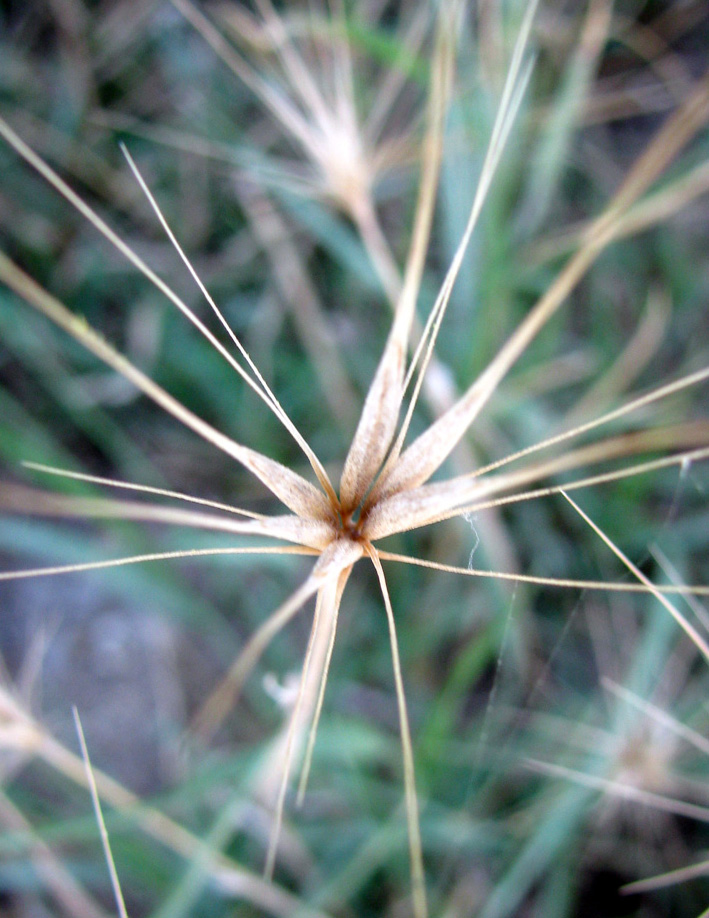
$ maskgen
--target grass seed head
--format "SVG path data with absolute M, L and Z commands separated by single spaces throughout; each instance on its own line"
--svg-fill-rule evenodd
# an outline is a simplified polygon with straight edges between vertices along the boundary
M 587 406 L 577 412 L 582 420 L 489 464 L 451 475 L 452 457 L 497 396 L 506 379 L 611 244 L 634 228 L 650 226 L 706 187 L 704 173 L 649 208 L 646 194 L 709 120 L 709 77 L 692 82 L 686 98 L 647 144 L 608 203 L 574 240 L 573 251 L 479 373 L 459 393 L 449 388 L 442 406 L 426 385 L 437 372 L 437 350 L 472 237 L 480 222 L 526 99 L 533 68 L 532 39 L 537 3 L 526 4 L 515 33 L 464 228 L 436 297 L 423 283 L 444 159 L 444 140 L 450 108 L 462 105 L 454 89 L 454 53 L 462 16 L 460 3 L 443 4 L 431 40 L 428 99 L 421 131 L 418 190 L 404 259 L 389 244 L 376 194 L 385 167 L 405 165 L 395 154 L 410 142 L 414 129 L 392 135 L 385 127 L 407 87 L 400 67 L 385 68 L 367 114 L 361 113 L 351 14 L 337 3 L 324 20 L 310 10 L 311 33 L 266 0 L 257 0 L 256 13 L 232 12 L 239 32 L 233 42 L 190 0 L 171 0 L 174 7 L 254 97 L 301 159 L 280 164 L 280 185 L 332 204 L 347 215 L 392 312 L 391 325 L 343 458 L 339 485 L 267 380 L 202 280 L 140 168 L 140 158 L 124 147 L 124 155 L 153 215 L 231 342 L 228 349 L 192 308 L 93 207 L 19 135 L 9 119 L 0 118 L 2 139 L 187 318 L 228 370 L 235 372 L 298 452 L 293 466 L 241 442 L 185 405 L 7 256 L 0 252 L 0 281 L 189 430 L 232 459 L 278 502 L 280 510 L 271 514 L 106 477 L 69 472 L 66 477 L 79 484 L 142 491 L 141 500 L 56 495 L 8 484 L 0 488 L 0 510 L 47 517 L 100 518 L 158 524 L 289 543 L 289 547 L 233 546 L 230 551 L 308 556 L 310 567 L 302 583 L 257 627 L 194 716 L 192 735 L 206 742 L 230 714 L 247 680 L 275 637 L 313 600 L 315 609 L 300 679 L 256 794 L 274 813 L 263 882 L 222 857 L 212 874 L 231 869 L 243 895 L 284 915 L 293 902 L 274 881 L 291 770 L 303 759 L 298 799 L 303 802 L 345 588 L 355 566 L 366 562 L 374 572 L 385 614 L 401 742 L 412 907 L 415 918 L 426 918 L 428 907 L 412 739 L 398 636 L 398 611 L 382 560 L 418 564 L 472 578 L 478 570 L 385 552 L 378 542 L 450 519 L 556 494 L 575 524 L 586 523 L 617 560 L 630 582 L 584 581 L 491 571 L 489 576 L 646 595 L 664 607 L 699 652 L 709 659 L 709 646 L 700 629 L 666 596 L 673 588 L 654 584 L 568 492 L 708 458 L 709 428 L 701 421 L 651 426 L 571 447 L 569 443 L 707 379 L 703 368 L 587 420 Z M 302 278 L 300 246 L 287 238 L 269 187 L 263 194 L 242 191 L 243 204 L 262 246 L 283 245 L 270 259 L 285 299 L 293 278 Z M 667 764 L 650 745 L 630 743 L 618 757 L 618 779 L 653 794 L 666 786 Z M 609 3 L 591 3 L 579 45 L 584 80 L 609 31 Z M 195 838 L 153 810 L 142 816 L 144 829 L 190 859 L 196 856 Z M 76 760 L 42 733 L 39 754 L 73 780 L 85 784 Z M 134 804 L 132 796 L 99 773 L 95 793 L 114 805 Z M 313 326 L 326 324 L 316 293 L 299 279 Z M 416 14 L 403 32 L 417 49 L 425 37 L 427 16 Z M 144 553 L 103 565 L 163 559 L 181 552 Z M 544 482 L 582 468 L 594 473 L 543 489 Z M 31 572 L 50 574 L 103 566 L 89 562 Z M 571 769 L 536 761 L 537 769 L 569 779 Z M 420 396 L 432 411 L 423 426 L 415 412 Z M 540 199 L 526 209 L 528 226 L 546 205 Z M 204 504 L 197 509 L 159 503 L 155 498 Z M 352 394 L 344 371 L 338 384 L 345 404 Z M 56 466 L 32 464 L 36 473 L 62 475 Z M 6 745 L 20 742 L 11 723 L 4 732 Z M 694 595 L 707 590 L 683 583 L 676 591 Z M 330 355 L 338 353 L 333 337 L 321 336 Z M 13 708 L 5 719 L 32 725 Z M 30 572 L 6 572 L 0 579 L 18 579 Z M 586 776 L 586 786 L 602 786 Z

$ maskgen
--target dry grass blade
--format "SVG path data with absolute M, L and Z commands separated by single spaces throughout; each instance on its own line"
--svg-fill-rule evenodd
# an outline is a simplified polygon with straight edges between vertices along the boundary
M 99 769 L 93 768 L 92 774 L 99 797 L 143 829 L 146 835 L 160 842 L 169 850 L 191 862 L 202 850 L 203 842 L 187 829 L 159 810 L 141 801 L 139 797 Z M 37 757 L 78 786 L 89 789 L 85 765 L 82 759 L 55 739 L 19 705 L 6 689 L 0 687 L 0 707 L 4 719 L 15 726 L 13 731 L 3 730 L 2 740 L 5 747 L 14 746 L 25 756 Z M 222 854 L 213 857 L 209 870 L 217 888 L 227 895 L 253 903 L 271 915 L 288 918 L 295 914 L 308 918 L 326 918 L 321 911 L 305 907 L 292 894 L 273 884 L 265 883 L 261 878 Z
M 531 465 L 523 469 L 482 478 L 466 475 L 399 493 L 375 505 L 369 512 L 363 524 L 363 531 L 369 539 L 379 539 L 391 534 L 416 528 L 456 515 L 479 510 L 484 502 L 494 495 L 515 490 L 538 480 L 586 465 L 639 453 L 707 443 L 709 439 L 709 422 L 698 422 L 642 431 L 604 440 Z M 684 461 L 688 456 L 673 457 L 673 462 Z
M 26 461 L 21 464 L 26 468 L 41 473 L 118 489 L 122 489 L 171 498 L 255 519 L 266 519 L 265 515 L 219 502 L 196 497 L 192 495 L 132 482 L 127 482 L 58 468 L 31 461 Z
M 404 58 L 417 54 L 423 43 L 430 13 L 426 6 L 420 6 L 415 11 L 401 38 L 401 42 L 396 46 L 396 56 L 391 67 L 387 72 L 363 126 L 363 134 L 370 145 L 375 144 L 384 128 L 396 101 L 404 86 L 406 79 L 406 69 L 404 65 Z
M 87 782 L 90 792 L 95 815 L 99 827 L 102 844 L 106 861 L 108 867 L 113 891 L 119 915 L 123 918 L 128 918 L 127 912 L 117 872 L 103 815 L 97 787 L 90 761 L 83 730 L 77 709 L 75 706 L 72 710 L 86 772 Z
M 306 650 L 296 699 L 290 717 L 282 763 L 282 771 L 264 869 L 264 878 L 270 882 L 273 878 L 283 818 L 285 802 L 295 749 L 295 736 L 301 714 L 317 632 L 319 627 L 322 607 L 334 601 L 334 584 L 327 584 L 318 590 L 313 620 Z
M 337 630 L 337 623 L 342 596 L 352 568 L 347 568 L 340 574 L 332 617 L 331 630 L 321 677 L 317 700 L 309 732 L 297 794 L 296 805 L 301 806 L 303 802 L 309 778 L 318 726 L 322 709 L 327 682 Z
M 306 121 L 296 107 L 292 104 L 269 83 L 260 77 L 225 39 L 209 20 L 192 4 L 186 0 L 171 0 L 173 5 L 206 41 L 220 58 L 255 94 L 301 145 L 307 152 L 311 152 L 313 142 L 310 129 Z
M 650 593 L 654 595 L 654 591 L 665 594 L 688 596 L 709 596 L 709 587 L 698 585 L 655 585 L 653 590 L 642 584 L 608 581 L 580 580 L 568 578 L 557 578 L 524 574 L 516 572 L 506 572 L 456 566 L 386 551 L 378 549 L 379 559 L 475 578 L 482 578 L 524 583 L 567 589 L 592 590 L 628 593 Z
M 303 518 L 315 520 L 332 518 L 331 506 L 325 495 L 306 480 L 286 467 L 240 444 L 218 431 L 186 408 L 118 352 L 80 318 L 75 315 L 12 262 L 4 253 L 0 252 L 0 279 L 31 305 L 65 331 L 92 353 L 131 382 L 141 391 L 169 413 L 204 439 L 234 458 L 261 480 L 287 507 Z
M 168 298 L 274 413 L 294 437 L 307 455 L 309 449 L 285 414 L 244 349 L 232 333 L 232 340 L 236 343 L 258 379 L 252 378 L 186 304 L 111 228 L 83 199 L 78 196 L 56 172 L 30 148 L 0 116 L 0 133 L 16 152 L 68 201 L 129 261 Z M 200 287 L 212 307 L 221 319 L 221 314 L 180 247 L 150 191 L 129 155 L 124 149 L 130 167 L 156 213 L 168 236 Z
M 331 67 L 334 102 L 335 110 L 342 113 L 343 117 L 351 117 L 356 111 L 356 98 L 352 49 L 349 41 L 346 12 L 343 0 L 332 0 L 329 6 L 331 40 L 332 44 L 331 55 Z
M 352 512 L 361 502 L 379 470 L 395 432 L 403 396 L 405 361 L 432 223 L 435 199 L 440 173 L 446 115 L 453 74 L 453 35 L 454 17 L 441 14 L 433 65 L 428 117 L 428 128 L 424 145 L 419 191 L 411 243 L 402 287 L 396 298 L 394 321 L 373 380 L 369 388 L 359 422 L 346 458 L 340 483 L 340 496 L 344 512 Z
M 264 21 L 266 29 L 271 35 L 273 48 L 279 59 L 293 89 L 300 97 L 301 104 L 313 115 L 322 130 L 327 130 L 330 120 L 330 113 L 321 93 L 299 53 L 295 48 L 281 18 L 269 0 L 254 0 Z
M 298 330 L 300 340 L 321 380 L 322 392 L 334 416 L 343 428 L 348 429 L 356 416 L 358 405 L 353 388 L 344 367 L 337 340 L 328 323 L 323 305 L 320 301 L 316 288 L 303 263 L 297 246 L 291 235 L 285 222 L 265 194 L 260 194 L 249 186 L 240 191 L 240 200 L 249 218 L 254 233 L 268 259 L 274 282 Z
M 396 440 L 369 499 L 370 504 L 393 491 L 388 486 L 389 477 L 399 458 L 408 429 L 424 382 L 426 371 L 433 358 L 433 349 L 458 275 L 471 238 L 528 82 L 531 72 L 531 62 L 520 75 L 524 52 L 528 41 L 536 6 L 536 2 L 529 4 L 517 39 L 501 100 L 465 231 L 456 251 L 415 352 L 402 387 L 402 397 L 420 361 L 419 373 L 407 411 Z
M 3 790 L 0 794 L 0 819 L 6 832 L 20 834 L 26 838 L 33 866 L 58 909 L 69 918 L 108 918 L 107 912 L 94 901 L 67 870 L 60 858 L 42 838 L 34 831 L 22 812 L 11 801 Z
M 534 453 L 574 438 L 613 421 L 691 386 L 699 384 L 709 378 L 709 366 L 652 390 L 599 417 L 584 423 L 518 451 L 510 454 L 471 473 L 471 477 L 479 477 Z
M 392 493 L 420 486 L 439 468 L 495 391 L 507 372 L 560 306 L 599 255 L 616 236 L 621 221 L 628 210 L 674 157 L 691 139 L 709 118 L 709 76 L 701 81 L 687 103 L 670 118 L 636 163 L 628 177 L 600 217 L 592 224 L 580 249 L 549 287 L 530 313 L 521 323 L 487 368 L 453 407 L 432 425 L 403 453 L 386 478 L 381 478 L 376 494 L 378 500 Z
M 604 439 L 538 462 L 518 471 L 483 477 L 480 472 L 450 480 L 441 486 L 445 487 L 455 484 L 463 488 L 466 480 L 474 491 L 476 485 L 485 493 L 491 486 L 497 494 L 502 489 L 511 489 L 525 485 L 534 480 L 574 469 L 578 467 L 645 452 L 700 446 L 709 443 L 709 420 L 697 420 L 663 427 L 643 429 Z
M 323 488 L 330 498 L 336 503 L 336 496 L 324 468 L 300 433 L 290 419 L 239 339 L 228 324 L 221 311 L 194 268 L 174 234 L 162 211 L 125 145 L 121 144 L 121 149 L 135 177 L 148 200 L 167 236 L 218 319 L 246 362 L 258 382 L 258 386 L 253 387 L 290 433 L 303 451 Z M 239 374 L 252 386 L 251 379 L 243 372 Z
M 422 148 L 423 152 L 420 183 L 411 239 L 400 296 L 396 306 L 391 338 L 396 339 L 403 345 L 405 351 L 408 345 L 431 233 L 436 196 L 440 180 L 446 119 L 454 76 L 454 44 L 461 4 L 455 3 L 448 9 L 444 7 L 441 11 L 432 66 L 431 88 L 427 116 L 428 125 Z
M 322 684 L 327 656 L 327 649 L 330 645 L 329 632 L 332 632 L 337 599 L 338 582 L 339 574 L 327 581 L 318 591 L 313 621 L 304 659 L 296 700 L 291 713 L 282 760 L 282 770 L 264 870 L 265 879 L 272 880 L 282 825 L 286 797 L 293 761 L 296 751 L 296 735 L 303 732 L 302 727 L 311 722 L 317 687 Z M 326 621 L 321 629 L 321 619 Z
M 709 663 L 709 644 L 679 610 L 674 606 L 618 547 L 562 489 L 562 494 L 569 503 L 637 579 L 646 586 L 649 590 L 677 622 L 704 657 Z
M 523 492 L 491 501 L 476 502 L 443 515 L 431 521 L 436 522 L 466 513 L 474 513 L 484 509 L 558 494 L 563 490 L 570 491 L 611 482 L 665 468 L 679 466 L 683 469 L 689 468 L 694 462 L 704 461 L 709 458 L 709 449 L 705 448 L 681 453 L 659 459 L 648 461 L 610 472 L 572 481 L 566 484 Z
M 698 863 L 624 885 L 621 889 L 624 894 L 644 893 L 664 888 L 668 886 L 686 882 L 690 880 L 709 875 L 709 861 L 705 860 Z M 708 914 L 705 910 L 698 918 L 704 918 Z
M 311 520 L 304 520 L 297 516 L 284 516 L 242 521 L 229 517 L 140 502 L 122 501 L 98 498 L 66 497 L 52 493 L 35 491 L 21 486 L 2 484 L 0 488 L 0 509 L 6 512 L 42 516 L 53 516 L 65 518 L 111 518 L 174 525 L 242 535 L 261 536 L 279 539 L 320 550 L 331 542 L 332 530 L 329 524 Z
M 619 220 L 621 227 L 623 217 L 642 195 L 705 124 L 709 118 L 709 72 L 699 80 L 685 103 L 669 118 L 657 137 L 640 157 L 614 197 L 613 201 L 603 217 L 589 229 L 588 236 L 603 235 L 612 226 L 614 237 L 620 227 L 615 225 Z
M 465 255 L 482 210 L 530 78 L 533 64 L 531 59 L 523 69 L 524 54 L 528 43 L 537 4 L 536 0 L 528 5 L 516 42 L 472 205 L 467 224 L 443 283 L 427 321 L 425 329 L 410 365 L 404 385 L 407 388 L 420 361 L 418 376 L 405 418 L 382 475 L 385 494 L 387 476 L 399 458 L 424 381 L 426 372 L 432 360 L 435 344 Z
M 598 379 L 573 406 L 564 419 L 564 425 L 573 425 L 583 422 L 587 417 L 592 417 L 606 406 L 615 404 L 656 356 L 666 333 L 671 311 L 671 303 L 666 292 L 652 288 L 648 295 L 645 309 L 632 336 L 611 366 L 606 369 Z
M 191 549 L 143 554 L 92 562 L 83 562 L 14 571 L 0 571 L 0 581 L 6 581 L 101 570 L 137 564 L 143 564 L 158 561 L 199 558 L 211 558 L 223 556 L 252 555 L 311 555 L 317 553 L 315 549 L 292 546 L 266 546 L 262 547 L 250 547 Z
M 266 619 L 252 635 L 223 678 L 202 705 L 193 720 L 192 729 L 206 740 L 212 737 L 228 714 L 235 706 L 246 681 L 266 649 L 276 635 L 286 626 L 312 596 L 316 594 L 321 584 L 311 575 L 304 583 L 300 585 L 288 599 L 272 613 Z
M 680 177 L 670 182 L 660 190 L 650 193 L 629 209 L 625 215 L 619 218 L 614 238 L 619 239 L 634 235 L 660 223 L 676 214 L 685 206 L 709 192 L 709 162 L 704 161 Z M 587 225 L 564 228 L 563 232 L 533 246 L 531 257 L 536 261 L 545 261 L 577 247 L 582 239 L 588 235 L 589 229 Z
M 662 572 L 671 584 L 675 585 L 682 585 L 683 579 L 676 566 L 668 557 L 658 544 L 652 546 L 652 556 Z M 709 610 L 697 599 L 693 598 L 691 594 L 687 594 L 686 601 L 696 620 L 702 627 L 705 632 L 709 633 Z M 684 467 L 688 470 L 688 466 Z
M 413 752 L 403 683 L 394 616 L 384 573 L 377 550 L 369 544 L 366 551 L 372 561 L 378 577 L 387 615 L 400 725 L 404 773 L 405 792 L 412 880 L 413 911 L 416 918 L 426 918 L 428 913 L 419 820 L 419 810 L 416 790 Z
M 526 762 L 531 768 L 548 775 L 563 778 L 583 786 L 639 803 L 666 812 L 709 823 L 709 808 L 675 799 L 645 790 L 633 785 L 592 775 L 552 763 L 531 759 Z
M 687 204 L 696 198 L 709 193 L 709 163 L 705 162 L 700 164 L 662 190 L 651 195 L 633 207 L 620 221 L 617 232 L 617 238 L 637 233 L 670 217 Z
M 617 684 L 607 677 L 603 677 L 601 681 L 604 688 L 620 699 L 631 705 L 684 740 L 704 754 L 709 756 L 709 740 L 660 708 L 656 705 L 643 699 L 623 686 Z
M 193 721 L 194 729 L 205 738 L 213 734 L 236 703 L 245 682 L 263 653 L 278 632 L 283 629 L 310 598 L 317 593 L 328 579 L 339 576 L 342 570 L 349 568 L 363 553 L 358 543 L 339 541 L 331 544 L 322 553 L 308 578 L 253 634 L 227 673 L 200 708 Z

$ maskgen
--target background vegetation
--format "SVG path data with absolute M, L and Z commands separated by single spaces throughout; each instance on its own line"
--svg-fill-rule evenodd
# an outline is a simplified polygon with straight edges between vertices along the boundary
M 295 914 L 295 900 L 313 912 L 345 916 L 406 915 L 409 879 L 397 721 L 385 618 L 373 575 L 362 564 L 346 596 L 308 795 L 301 812 L 291 806 L 274 890 L 230 871 L 221 854 L 259 874 L 270 819 L 260 800 L 288 706 L 289 674 L 298 672 L 307 636 L 307 614 L 274 642 L 240 705 L 210 743 L 190 730 L 191 717 L 248 636 L 304 576 L 300 559 L 272 557 L 153 564 L 2 583 L 0 643 L 6 668 L 1 711 L 0 884 L 7 916 L 112 912 L 106 868 L 80 767 L 47 740 L 48 735 L 78 753 L 70 706 L 79 706 L 93 763 L 194 835 L 162 829 L 113 789 L 105 815 L 131 916 Z M 387 569 L 399 628 L 422 811 L 422 830 L 432 914 L 451 916 L 698 916 L 708 904 L 709 884 L 699 876 L 659 889 L 621 893 L 623 885 L 703 861 L 709 842 L 708 668 L 662 607 L 650 597 L 519 585 L 391 565 Z M 117 145 L 126 142 L 209 289 L 294 420 L 336 478 L 388 329 L 391 310 L 356 219 L 254 95 L 169 1 L 0 3 L 0 103 L 4 117 L 191 303 L 201 306 L 198 293 L 157 224 Z M 703 1 L 551 3 L 541 2 L 534 36 L 537 58 L 531 84 L 464 266 L 437 349 L 433 395 L 468 385 L 554 276 L 587 220 L 600 211 L 641 149 L 706 67 L 709 14 Z M 662 382 L 706 365 L 709 280 L 706 197 L 609 249 L 511 374 L 453 462 L 485 464 Z M 4 289 L 0 291 L 0 443 L 5 481 L 26 481 L 75 493 L 97 493 L 89 484 L 37 476 L 18 464 L 32 460 L 267 509 L 268 499 L 236 465 L 199 442 Z M 232 437 L 300 470 L 296 447 L 179 314 L 4 144 L 0 146 L 0 239 L 8 254 L 189 407 Z M 394 73 L 403 84 L 376 140 L 384 166 L 372 178 L 377 212 L 397 263 L 403 264 L 409 239 L 435 15 L 421 3 L 346 3 L 360 115 L 376 110 Z M 440 193 L 420 305 L 425 316 L 464 228 L 522 5 L 481 3 L 462 15 Z M 439 562 L 556 577 L 628 579 L 615 558 L 560 498 L 548 498 L 396 539 L 388 547 Z M 707 470 L 690 465 L 583 491 L 585 510 L 654 580 L 709 584 Z M 0 523 L 3 570 L 232 543 L 209 535 L 113 522 L 68 524 L 7 516 Z M 279 73 L 257 12 L 235 3 L 202 6 L 257 70 L 275 81 Z M 319 3 L 285 5 L 284 26 L 317 73 L 340 34 Z M 707 188 L 705 135 L 662 180 L 672 203 L 680 199 L 684 175 Z M 633 420 L 639 426 L 701 415 L 707 392 L 699 386 Z M 707 612 L 694 600 L 684 607 L 706 628 Z M 430 397 L 414 426 L 431 419 Z

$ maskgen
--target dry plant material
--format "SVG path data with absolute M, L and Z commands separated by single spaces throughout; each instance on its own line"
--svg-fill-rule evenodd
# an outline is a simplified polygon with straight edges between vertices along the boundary
M 312 163 L 322 192 L 352 216 L 395 309 L 392 326 L 344 461 L 338 488 L 274 394 L 198 276 L 128 150 L 124 151 L 130 168 L 166 234 L 230 338 L 237 355 L 223 345 L 187 305 L 87 203 L 0 117 L 0 136 L 178 308 L 258 397 L 300 449 L 316 481 L 230 438 L 183 406 L 1 252 L 0 280 L 182 424 L 232 458 L 262 483 L 288 512 L 269 516 L 169 491 L 32 464 L 34 471 L 206 505 L 198 510 L 117 499 L 72 499 L 5 484 L 0 491 L 0 510 L 50 516 L 118 518 L 198 528 L 290 543 L 290 547 L 272 546 L 168 553 L 2 574 L 3 580 L 184 556 L 226 553 L 293 553 L 317 556 L 308 577 L 259 627 L 201 709 L 194 726 L 204 735 L 211 735 L 237 701 L 240 690 L 272 639 L 314 598 L 315 610 L 298 692 L 283 739 L 280 779 L 270 793 L 274 827 L 266 856 L 265 878 L 271 881 L 278 858 L 278 842 L 291 771 L 304 747 L 304 763 L 297 798 L 304 796 L 344 589 L 356 563 L 371 563 L 376 573 L 388 626 L 401 737 L 414 916 L 424 918 L 428 912 L 412 741 L 398 647 L 397 627 L 382 560 L 431 567 L 464 575 L 506 577 L 555 585 L 645 593 L 661 602 L 709 661 L 709 645 L 668 599 L 666 593 L 707 593 L 702 586 L 661 587 L 654 586 L 586 516 L 588 522 L 639 582 L 584 582 L 467 570 L 383 551 L 376 545 L 380 539 L 490 507 L 560 492 L 581 513 L 566 492 L 663 467 L 708 458 L 709 422 L 695 422 L 613 436 L 539 460 L 533 454 L 565 443 L 708 377 L 705 368 L 485 468 L 431 482 L 514 365 L 610 242 L 669 213 L 706 187 L 706 166 L 672 192 L 643 203 L 643 195 L 709 119 L 709 80 L 703 79 L 652 140 L 604 211 L 581 233 L 567 263 L 487 367 L 460 397 L 408 446 L 405 441 L 457 277 L 529 81 L 532 64 L 527 48 L 536 6 L 530 3 L 519 31 L 465 233 L 417 342 L 412 338 L 441 165 L 445 119 L 452 78 L 455 8 L 442 14 L 435 49 L 419 194 L 404 271 L 400 273 L 378 225 L 371 189 L 377 155 L 357 121 L 345 33 L 333 44 L 334 105 L 321 91 L 269 0 L 256 3 L 262 19 L 255 34 L 270 44 L 297 102 L 291 102 L 258 74 L 199 11 L 185 0 L 172 1 L 298 143 Z M 562 472 L 642 455 L 646 459 L 553 487 L 527 489 Z M 514 471 L 501 471 L 502 466 L 528 459 Z M 560 766 L 553 773 L 569 777 Z
M 78 711 L 74 706 L 73 713 L 82 756 L 85 765 L 86 775 L 96 819 L 99 829 L 106 862 L 108 867 L 118 913 L 121 918 L 128 918 L 126 907 L 110 844 L 108 832 L 106 828 L 95 778 L 90 760 L 83 729 Z

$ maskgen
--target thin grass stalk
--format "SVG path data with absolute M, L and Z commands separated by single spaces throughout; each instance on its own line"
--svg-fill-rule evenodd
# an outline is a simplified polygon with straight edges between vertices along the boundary
M 309 549 L 293 546 L 266 546 L 260 547 L 209 548 L 205 549 L 188 549 L 164 552 L 156 552 L 92 562 L 83 562 L 14 571 L 0 571 L 0 581 L 6 581 L 56 575 L 102 570 L 136 564 L 142 564 L 159 561 L 198 558 L 213 558 L 223 556 L 254 555 L 304 555 L 311 556 L 316 553 L 314 549 Z
M 69 918 L 108 918 L 108 914 L 83 888 L 74 878 L 62 862 L 60 857 L 32 828 L 24 814 L 10 801 L 5 792 L 0 792 L 0 819 L 7 834 L 16 833 L 25 837 L 30 851 L 30 860 L 35 871 L 59 910 Z
M 413 751 L 401 667 L 395 621 L 385 576 L 377 550 L 368 544 L 366 550 L 375 568 L 379 582 L 387 616 L 400 726 L 400 732 L 404 772 L 405 795 L 412 883 L 412 901 L 415 918 L 427 918 L 428 911 L 419 820 L 418 799 L 416 789 Z
M 343 593 L 352 568 L 344 570 L 340 575 L 337 586 L 337 592 L 334 605 L 330 635 L 315 708 L 308 736 L 303 762 L 296 800 L 296 807 L 302 807 L 308 783 L 317 733 L 324 700 L 325 693 L 336 636 L 339 611 Z
M 14 264 L 4 253 L 0 252 L 0 279 L 31 305 L 61 328 L 101 360 L 122 375 L 161 407 L 204 439 L 234 458 L 257 477 L 292 510 L 299 515 L 309 515 L 313 518 L 327 518 L 332 516 L 331 506 L 324 494 L 300 476 L 280 464 L 240 444 L 218 431 L 186 408 L 112 347 L 80 318 L 76 316 Z
M 561 493 L 576 511 L 637 579 L 644 584 L 647 588 L 670 614 L 702 654 L 707 662 L 709 662 L 709 644 L 690 622 L 686 618 L 620 549 L 590 518 L 563 489 Z
M 654 585 L 652 590 L 643 584 L 600 580 L 584 580 L 569 578 L 557 578 L 544 576 L 457 566 L 378 549 L 380 560 L 390 561 L 468 577 L 498 580 L 564 589 L 592 590 L 605 592 L 652 594 L 656 591 L 661 594 L 687 596 L 709 596 L 709 587 L 701 585 L 679 584 L 670 584 Z
M 77 708 L 74 706 L 72 710 L 86 772 L 87 782 L 89 789 L 96 819 L 99 828 L 102 845 L 109 873 L 115 901 L 120 918 L 128 918 L 127 912 L 116 867 L 111 848 L 108 834 L 103 816 L 99 795 L 91 764 L 83 730 Z
M 241 342 L 231 328 L 179 243 L 156 200 L 126 147 L 122 144 L 121 149 L 135 177 L 148 200 L 167 236 L 218 319 L 248 365 L 258 383 L 255 391 L 259 394 L 265 396 L 265 402 L 271 409 L 293 437 L 303 451 L 321 485 L 333 504 L 337 506 L 337 498 L 324 468 L 286 413 Z
M 616 237 L 620 221 L 633 203 L 651 184 L 672 159 L 705 123 L 709 115 L 709 76 L 699 82 L 693 94 L 681 109 L 671 117 L 634 165 L 628 177 L 604 212 L 593 223 L 582 246 L 564 268 L 485 370 L 457 403 L 404 451 L 388 473 L 383 475 L 370 495 L 369 502 L 380 501 L 390 494 L 421 485 L 438 469 L 490 398 L 508 371 L 568 296 L 601 253 Z

